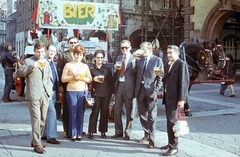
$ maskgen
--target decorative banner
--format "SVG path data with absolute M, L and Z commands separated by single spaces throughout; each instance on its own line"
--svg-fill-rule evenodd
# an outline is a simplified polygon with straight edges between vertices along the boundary
M 119 7 L 117 4 L 91 3 L 87 2 L 65 1 L 43 0 L 39 0 L 37 18 L 36 20 L 40 28 L 67 28 L 82 29 L 105 30 L 118 30 L 118 28 L 121 24 L 121 19 L 119 11 Z

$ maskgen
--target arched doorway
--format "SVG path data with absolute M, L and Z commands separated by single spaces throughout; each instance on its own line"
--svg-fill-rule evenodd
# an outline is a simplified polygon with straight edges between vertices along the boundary
M 240 47 L 239 43 L 240 33 L 240 7 L 236 4 L 235 0 L 233 3 L 232 1 L 232 6 L 233 10 L 219 10 L 219 6 L 215 6 L 209 14 L 206 19 L 201 33 L 201 38 L 205 41 L 214 40 L 218 38 L 222 45 L 225 51 L 225 53 L 229 53 L 233 55 L 236 60 L 236 63 L 240 61 L 240 53 L 239 49 Z
M 133 50 L 134 49 L 139 49 L 139 47 L 142 41 L 141 37 L 142 31 L 143 30 L 139 29 L 133 32 L 132 33 L 129 37 L 129 41 L 131 42 Z M 153 42 L 154 38 L 155 40 L 156 35 L 158 32 L 158 30 L 154 29 L 153 30 L 151 33 L 149 30 L 148 35 L 147 41 L 149 42 Z M 163 40 L 161 40 L 161 37 L 159 37 L 157 42 L 158 43 L 154 45 L 158 46 L 155 48 L 163 48 L 167 45 L 165 45 Z
M 106 41 L 106 33 L 103 31 L 99 31 L 101 30 L 97 31 L 93 31 L 89 33 L 87 40 L 91 39 L 89 38 L 92 37 L 99 37 L 97 38 L 101 41 Z

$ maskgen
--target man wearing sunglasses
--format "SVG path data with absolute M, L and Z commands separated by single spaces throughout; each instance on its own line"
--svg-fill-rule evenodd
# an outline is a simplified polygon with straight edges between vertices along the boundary
M 73 61 L 73 54 L 72 49 L 73 51 L 74 46 L 78 45 L 78 39 L 75 37 L 70 37 L 68 40 L 68 47 L 69 47 L 68 51 L 62 52 L 60 53 L 58 57 L 57 64 L 58 77 L 61 78 L 62 76 L 62 72 L 65 65 L 65 64 L 70 62 Z M 63 113 L 62 118 L 64 133 L 65 133 L 64 137 L 67 137 L 68 133 L 69 114 L 68 111 L 66 97 L 66 89 L 67 83 L 63 83 L 60 78 L 59 83 L 59 91 L 62 95 Z
M 134 95 L 135 75 L 131 73 L 131 62 L 133 57 L 130 51 L 132 47 L 130 41 L 126 40 L 122 40 L 120 44 L 121 48 L 120 49 L 122 53 L 122 55 L 117 57 L 115 60 L 117 62 L 122 62 L 122 68 L 118 70 L 116 70 L 115 75 L 115 97 L 114 114 L 115 130 L 115 134 L 110 138 L 114 138 L 123 137 L 123 131 L 122 116 L 123 104 L 125 104 L 126 112 L 126 126 L 124 132 L 125 136 L 124 137 L 125 140 L 130 140 L 130 137 L 132 129 L 132 120 L 131 116 L 132 106 L 132 101 L 134 97 Z M 114 65 L 115 69 L 116 69 L 116 64 Z

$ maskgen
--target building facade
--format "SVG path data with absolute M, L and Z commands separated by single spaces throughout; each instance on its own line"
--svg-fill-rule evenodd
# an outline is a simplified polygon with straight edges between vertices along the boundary
M 162 49 L 165 50 L 168 44 L 172 44 L 179 45 L 183 40 L 188 44 L 193 42 L 194 38 L 198 37 L 200 42 L 215 40 L 217 38 L 222 44 L 226 53 L 231 53 L 238 62 L 240 60 L 239 43 L 239 24 L 240 0 L 215 0 L 207 1 L 185 0 L 84 0 L 86 2 L 119 4 L 122 20 L 122 27 L 117 31 L 107 31 L 83 30 L 82 35 L 86 41 L 93 37 L 97 37 L 101 40 L 106 40 L 106 32 L 108 35 L 108 43 L 109 51 L 112 51 L 115 55 L 120 52 L 119 49 L 119 44 L 122 39 L 126 39 L 130 40 L 134 49 L 138 49 L 141 42 L 146 41 L 152 42 L 156 50 Z M 13 16 L 16 18 L 15 25 L 16 40 L 15 44 L 19 50 L 23 50 L 26 45 L 27 37 L 27 31 L 32 24 L 31 19 L 35 7 L 38 0 L 17 0 L 16 4 L 17 8 L 16 15 Z M 7 33 L 10 34 L 14 34 L 14 29 Z M 8 26 L 13 25 L 12 22 L 8 22 Z M 21 41 L 17 38 L 24 38 Z M 83 0 L 77 0 L 80 2 Z

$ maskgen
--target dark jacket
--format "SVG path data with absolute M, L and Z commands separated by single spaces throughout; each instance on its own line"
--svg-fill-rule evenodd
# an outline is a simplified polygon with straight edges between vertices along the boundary
M 143 57 L 140 58 L 135 61 L 137 62 L 132 62 L 132 73 L 135 73 L 136 75 L 135 94 L 137 96 L 139 94 L 141 85 L 143 80 L 144 80 L 144 86 L 149 97 L 153 98 L 153 97 L 157 95 L 158 92 L 162 86 L 162 77 L 158 76 L 156 76 L 153 72 L 154 67 L 160 67 L 161 70 L 164 71 L 164 69 L 162 61 L 160 58 L 152 54 L 149 60 L 144 73 L 143 72 L 143 66 L 145 58 Z
M 125 91 L 127 95 L 128 99 L 133 99 L 135 96 L 134 92 L 135 88 L 135 73 L 134 75 L 131 71 L 132 67 L 131 61 L 132 63 L 132 59 L 133 57 L 131 53 L 130 56 L 130 57 L 128 61 L 127 66 L 124 73 L 125 77 Z M 118 89 L 120 70 L 116 70 L 115 74 L 114 75 L 115 89 L 115 94 Z M 115 61 L 119 60 L 118 61 L 122 60 L 123 56 L 123 55 L 119 56 L 115 59 Z
M 234 62 L 233 62 L 229 60 L 227 61 L 226 62 L 226 63 L 223 69 L 223 73 L 226 77 L 227 78 L 235 80 L 236 71 L 235 68 Z
M 104 75 L 104 81 L 103 83 L 95 82 L 93 78 L 92 85 L 92 94 L 95 94 L 95 96 L 100 97 L 104 97 L 108 96 L 112 94 L 114 94 L 114 82 L 112 73 L 109 67 L 108 67 L 103 64 L 101 68 L 99 69 L 94 63 L 90 68 L 90 70 L 92 78 L 99 75 Z
M 177 102 L 180 100 L 187 102 L 188 95 L 189 79 L 189 73 L 187 65 L 180 59 L 177 59 L 173 65 L 172 66 L 170 70 L 165 72 L 165 76 L 163 80 L 164 84 L 164 95 L 162 103 L 166 105 L 177 105 Z
M 12 69 L 13 67 L 13 63 L 18 61 L 17 58 L 15 58 L 13 57 L 11 52 L 6 52 L 4 51 L 2 55 L 2 65 L 4 69 L 8 68 L 6 69 Z

